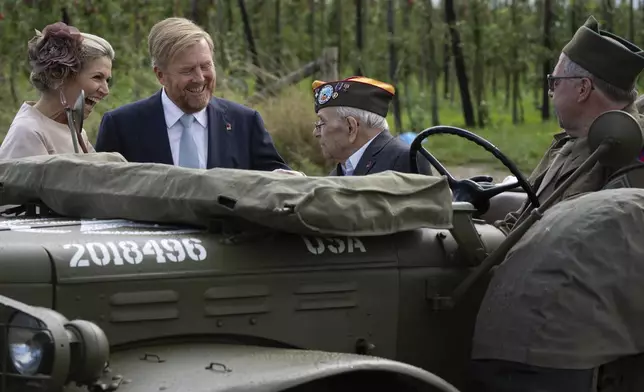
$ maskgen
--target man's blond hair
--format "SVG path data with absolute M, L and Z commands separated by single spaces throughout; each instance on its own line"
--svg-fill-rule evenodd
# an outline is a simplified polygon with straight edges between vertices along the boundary
M 151 59 L 152 66 L 165 67 L 173 58 L 178 52 L 197 43 L 202 39 L 206 40 L 212 53 L 214 49 L 213 41 L 209 33 L 188 19 L 177 17 L 172 17 L 163 20 L 157 23 L 152 27 L 148 36 L 148 48 Z

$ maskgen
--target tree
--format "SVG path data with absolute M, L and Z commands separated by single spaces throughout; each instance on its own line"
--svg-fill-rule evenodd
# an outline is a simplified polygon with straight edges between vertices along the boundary
M 461 99 L 462 108 L 466 126 L 473 127 L 475 124 L 474 113 L 469 90 L 469 86 L 464 57 L 462 52 L 460 35 L 456 26 L 456 17 L 453 0 L 445 0 L 445 20 L 449 28 L 456 71 L 456 76 L 459 84 L 459 88 Z

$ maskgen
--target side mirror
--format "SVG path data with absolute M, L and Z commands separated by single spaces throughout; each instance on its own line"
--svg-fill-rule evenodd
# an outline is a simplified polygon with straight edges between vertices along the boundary
M 642 129 L 635 117 L 625 111 L 617 110 L 613 110 L 604 113 L 597 117 L 591 125 L 589 130 L 588 141 L 591 153 L 595 152 L 601 145 L 608 145 L 607 149 L 599 158 L 599 162 L 603 165 L 608 167 L 617 168 L 630 164 L 638 157 L 644 146 L 644 137 L 642 133 Z
M 69 321 L 63 316 L 53 310 L 45 308 L 33 307 L 7 297 L 0 295 L 0 350 L 5 351 L 0 354 L 0 385 L 7 386 L 7 391 L 20 391 L 36 389 L 43 391 L 59 391 L 70 382 L 89 386 L 99 380 L 109 359 L 109 344 L 106 336 L 100 328 L 91 322 L 79 320 Z
M 74 108 L 67 108 L 66 111 L 68 124 L 71 134 L 75 153 L 79 153 L 79 134 L 80 136 L 83 128 L 84 114 L 85 95 L 83 90 L 81 90 L 79 95 L 73 107 Z

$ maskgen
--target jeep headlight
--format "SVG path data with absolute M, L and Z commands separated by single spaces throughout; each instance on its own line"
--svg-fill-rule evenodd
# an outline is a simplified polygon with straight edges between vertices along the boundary
M 109 346 L 106 336 L 98 326 L 90 322 L 81 320 L 70 321 L 52 309 L 32 307 L 0 295 L 0 349 L 4 352 L 0 357 L 0 385 L 8 385 L 8 391 L 24 391 L 28 386 L 43 391 L 57 391 L 70 382 L 80 385 L 90 385 L 100 379 L 109 357 Z
M 51 347 L 52 339 L 46 331 L 46 326 L 38 320 L 22 312 L 15 312 L 9 324 L 8 329 L 7 340 L 9 351 L 9 356 L 13 366 L 18 373 L 22 375 L 32 376 L 36 374 L 43 365 L 43 359 L 46 351 L 54 349 Z

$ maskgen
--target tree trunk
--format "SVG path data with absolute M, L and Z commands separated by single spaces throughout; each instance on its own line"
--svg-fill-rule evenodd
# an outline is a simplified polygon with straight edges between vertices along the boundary
M 316 2 L 315 0 L 309 0 L 309 14 L 308 29 L 310 41 L 310 46 L 311 50 L 310 57 L 311 61 L 314 61 L 319 55 L 316 44 L 315 28 Z
M 512 75 L 510 70 L 508 67 L 504 67 L 505 79 L 505 101 L 504 105 L 506 109 L 510 106 L 510 100 L 512 95 L 511 82 L 512 81 L 511 76 Z
M 363 58 L 362 60 L 364 43 L 363 42 L 363 35 L 364 31 L 362 10 L 363 10 L 363 0 L 355 0 L 356 14 L 356 36 L 357 58 L 357 63 L 355 67 L 355 75 L 364 75 L 363 66 Z
M 281 0 L 275 0 L 275 7 L 274 12 L 275 16 L 275 34 L 274 43 L 275 47 L 273 55 L 274 57 L 274 62 L 278 75 L 282 76 L 285 72 L 283 73 L 282 51 L 283 44 L 282 43 L 281 16 Z
M 546 50 L 546 56 L 543 62 L 542 75 L 543 80 L 542 85 L 542 97 L 541 116 L 543 121 L 549 120 L 550 117 L 549 92 L 547 76 L 551 71 L 551 65 L 552 41 L 551 33 L 552 19 L 552 7 L 551 0 L 544 0 L 543 37 L 543 45 Z
M 320 37 L 321 41 L 320 46 L 321 44 L 321 48 L 326 48 L 326 33 L 327 29 L 326 18 L 326 1 L 322 1 L 321 4 L 321 8 L 320 12 L 322 21 L 321 24 L 324 27 L 319 31 L 321 32 Z
M 512 120 L 513 124 L 517 124 L 519 121 L 519 114 L 518 110 L 519 98 L 519 70 L 516 64 L 511 64 L 512 74 Z M 519 28 L 517 20 L 517 0 L 513 0 L 511 7 L 511 12 L 512 28 L 516 30 Z M 512 47 L 512 58 L 517 59 L 519 58 L 518 53 L 518 42 L 515 41 L 511 43 Z
M 336 0 L 334 5 L 335 7 L 335 18 L 332 19 L 333 28 L 337 31 L 336 41 L 336 45 L 338 49 L 338 67 L 341 73 L 342 72 L 343 62 L 342 63 L 343 53 L 342 47 L 343 38 L 342 40 L 343 22 L 343 10 L 342 8 L 343 0 Z
M 62 22 L 68 25 L 72 25 L 71 19 L 67 10 L 67 7 L 62 7 L 61 10 L 62 17 L 61 18 Z
M 225 37 L 226 27 L 224 23 L 225 14 L 223 12 L 225 0 L 215 0 L 216 18 L 216 25 L 218 48 L 218 52 L 219 56 L 215 60 L 216 63 L 219 63 L 221 69 L 224 70 L 228 69 L 228 61 L 226 52 Z
M 387 20 L 387 24 L 389 36 L 389 58 L 390 62 L 389 67 L 389 76 L 392 84 L 395 86 L 396 90 L 399 90 L 397 84 L 397 56 L 395 43 L 394 39 L 395 35 L 394 20 L 395 15 L 394 6 L 394 0 L 388 0 Z M 393 98 L 393 108 L 396 133 L 400 133 L 402 128 L 401 113 L 399 94 L 398 92 Z
M 463 113 L 466 126 L 471 127 L 475 126 L 474 112 L 470 95 L 467 75 L 464 57 L 462 52 L 460 36 L 456 26 L 456 18 L 453 0 L 445 0 L 445 19 L 451 35 L 452 51 L 454 57 L 456 77 L 458 81 Z
M 251 51 L 253 65 L 259 69 L 261 69 L 259 58 L 251 28 L 244 0 L 238 0 L 238 5 L 239 5 L 242 18 L 243 22 L 244 31 L 249 50 Z M 256 77 L 256 86 L 259 91 L 263 86 L 263 80 L 262 75 L 258 73 Z
M 443 94 L 445 99 L 449 99 L 450 88 L 450 72 L 451 74 L 450 65 L 451 56 L 449 44 L 450 40 L 449 35 L 449 31 L 446 30 L 443 39 L 443 67 L 444 83 Z M 443 0 L 443 9 L 445 9 L 447 0 Z
M 445 99 L 449 99 L 450 87 L 449 89 L 450 83 L 450 73 L 451 57 L 450 48 L 448 43 L 449 41 L 449 36 L 447 31 L 443 41 L 443 67 L 444 83 L 443 94 Z
M 613 31 L 613 15 L 614 7 L 613 0 L 602 0 L 602 12 L 605 25 L 604 30 L 609 31 Z
M 570 9 L 570 19 L 571 37 L 575 34 L 578 27 L 577 24 L 577 15 L 578 1 L 580 0 L 571 0 Z
M 199 25 L 203 24 L 203 22 L 200 17 L 203 13 L 200 12 L 199 5 L 199 1 L 197 0 L 191 0 L 191 17 L 192 21 Z
M 498 93 L 497 77 L 499 58 L 497 55 L 493 55 L 491 62 L 490 60 L 491 74 L 491 79 L 492 97 L 496 100 Z M 497 11 L 498 5 L 497 0 L 492 0 L 492 24 L 497 24 Z
M 233 2 L 229 0 L 223 0 L 223 2 L 226 6 L 226 22 L 227 20 L 226 32 L 230 32 L 235 24 L 234 16 L 233 11 Z
M 403 49 L 403 53 L 401 65 L 401 77 L 405 98 L 402 106 L 406 108 L 408 117 L 411 124 L 411 130 L 415 131 L 417 127 L 413 110 L 413 100 L 409 86 L 409 79 L 411 75 L 411 56 L 409 50 L 409 41 L 406 36 L 402 35 Z M 407 5 L 403 8 L 403 25 L 407 28 L 403 30 L 403 34 L 407 34 L 407 30 L 411 28 L 411 14 L 413 3 L 407 1 Z
M 478 126 L 482 128 L 485 126 L 486 118 L 486 111 L 484 107 L 483 97 L 484 79 L 484 65 L 481 38 L 482 40 L 480 15 L 482 10 L 480 0 L 476 0 L 474 3 L 475 6 L 472 11 L 473 23 L 473 31 L 475 51 L 475 57 L 473 71 L 475 103 L 477 108 Z
M 635 32 L 634 11 L 634 0 L 630 0 L 629 9 L 629 39 L 631 42 L 635 42 Z
M 435 41 L 433 35 L 433 7 L 432 0 L 426 0 L 426 8 L 427 34 L 428 56 L 422 56 L 425 58 L 427 69 L 427 74 L 431 88 L 430 90 L 431 98 L 431 124 L 434 126 L 439 125 L 438 94 L 437 88 L 438 70 L 438 65 L 435 56 Z

